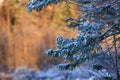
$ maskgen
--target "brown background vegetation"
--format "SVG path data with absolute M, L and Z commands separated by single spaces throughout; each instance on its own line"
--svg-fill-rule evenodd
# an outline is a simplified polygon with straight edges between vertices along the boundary
M 55 48 L 55 38 L 57 35 L 61 35 L 65 36 L 70 37 L 74 36 L 76 33 L 75 31 L 65 28 L 61 27 L 64 26 L 63 22 L 62 22 L 65 17 L 65 16 L 61 15 L 63 14 L 67 15 L 66 17 L 68 17 L 68 15 L 73 15 L 75 13 L 67 12 L 65 11 L 70 9 L 61 7 L 61 3 L 60 5 L 53 5 L 49 6 L 45 9 L 39 12 L 36 12 L 34 11 L 31 13 L 28 12 L 25 6 L 27 1 L 25 0 L 23 1 L 25 2 L 18 2 L 18 0 L 4 0 L 3 4 L 0 7 L 0 70 L 14 69 L 17 67 L 24 66 L 38 68 L 44 68 L 44 67 L 49 65 L 50 64 L 55 64 L 59 62 L 61 60 L 54 60 L 45 55 L 44 52 L 47 49 L 51 48 Z

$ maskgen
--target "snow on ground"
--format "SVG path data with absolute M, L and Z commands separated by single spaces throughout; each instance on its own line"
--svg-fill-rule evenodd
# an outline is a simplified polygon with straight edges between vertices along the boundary
M 107 74 L 106 70 L 98 71 L 94 71 L 89 68 L 84 66 L 85 67 L 78 67 L 74 70 L 73 71 L 67 70 L 68 71 L 64 70 L 61 70 L 55 67 L 49 68 L 48 70 L 38 71 L 33 70 L 35 69 L 30 69 L 23 67 L 24 68 L 19 68 L 14 71 L 14 73 L 10 74 L 1 74 L 0 77 L 1 79 L 0 80 L 6 80 L 8 79 L 4 79 L 10 77 L 12 78 L 10 79 L 7 80 L 11 80 L 104 80 L 99 78 L 107 76 L 109 75 Z M 2 75 L 2 79 L 1 77 Z

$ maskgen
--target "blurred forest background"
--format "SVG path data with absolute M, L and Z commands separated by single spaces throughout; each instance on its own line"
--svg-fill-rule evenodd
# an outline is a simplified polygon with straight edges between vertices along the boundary
M 70 37 L 70 38 L 76 35 L 76 32 L 73 30 L 69 29 L 66 27 L 65 26 L 64 20 L 66 17 L 73 16 L 75 17 L 76 13 L 76 11 L 66 6 L 64 2 L 56 5 L 51 5 L 39 12 L 34 11 L 31 13 L 28 12 L 26 8 L 26 6 L 27 0 L 0 0 L 0 71 L 11 70 L 13 70 L 18 67 L 25 66 L 32 68 L 41 69 L 48 67 L 50 66 L 48 65 L 53 65 L 58 63 L 62 60 L 56 59 L 52 59 L 44 54 L 44 51 L 49 48 L 55 48 L 55 39 L 57 35 L 61 35 L 63 36 Z

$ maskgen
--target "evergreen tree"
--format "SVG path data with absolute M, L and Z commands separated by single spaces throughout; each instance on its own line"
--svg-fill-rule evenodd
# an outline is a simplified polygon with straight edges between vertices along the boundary
M 115 73 L 115 79 L 118 80 L 120 79 L 120 72 L 119 67 L 120 69 L 119 56 L 120 58 L 118 51 L 120 47 L 120 0 L 62 0 L 64 1 L 68 4 L 72 4 L 77 5 L 77 7 L 76 9 L 82 13 L 82 17 L 78 17 L 77 19 L 73 18 L 68 18 L 64 21 L 68 23 L 67 25 L 68 27 L 76 29 L 78 32 L 78 36 L 76 36 L 76 38 L 69 39 L 61 36 L 58 36 L 56 39 L 56 50 L 50 49 L 45 52 L 46 54 L 52 56 L 52 57 L 65 58 L 63 59 L 67 62 L 64 64 L 59 64 L 58 67 L 62 69 L 73 69 L 80 64 L 81 64 L 88 60 L 93 60 L 94 58 L 94 61 L 99 60 L 99 61 L 102 60 L 107 59 L 112 67 L 109 67 L 105 68 L 104 65 L 97 63 L 92 65 L 93 69 L 99 70 L 104 68 L 108 70 L 112 68 Z M 48 5 L 52 3 L 58 3 L 62 1 L 58 0 L 32 0 L 34 1 L 29 1 L 27 5 L 28 10 L 31 11 L 34 9 L 34 10 L 39 11 L 44 8 Z M 99 53 L 103 51 L 102 46 L 103 41 L 108 40 L 106 39 L 111 38 L 112 41 L 110 47 L 105 53 L 100 55 Z M 111 54 L 111 53 L 114 49 L 114 54 Z

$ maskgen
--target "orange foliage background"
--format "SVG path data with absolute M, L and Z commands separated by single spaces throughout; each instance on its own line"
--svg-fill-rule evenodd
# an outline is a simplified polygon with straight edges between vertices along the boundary
M 56 64 L 60 62 L 61 60 L 56 59 L 52 59 L 44 54 L 44 51 L 47 49 L 51 48 L 55 48 L 55 37 L 58 35 L 60 35 L 68 37 L 72 37 L 76 35 L 76 32 L 73 30 L 69 29 L 65 27 L 60 27 L 62 26 L 64 26 L 65 24 L 59 26 L 58 28 L 58 25 L 53 25 L 57 20 L 58 17 L 60 17 L 57 12 L 58 12 L 61 10 L 62 12 L 63 8 L 58 8 L 62 5 L 61 4 L 48 6 L 48 7 L 43 10 L 39 12 L 32 11 L 34 12 L 30 13 L 29 13 L 26 8 L 26 4 L 27 2 L 28 1 L 24 0 L 24 2 L 18 2 L 18 0 L 13 0 L 13 2 L 10 0 L 4 0 L 4 1 L 0 7 L 0 68 L 1 72 L 3 70 L 14 69 L 17 67 L 24 66 L 37 68 L 41 69 L 46 67 L 52 64 Z M 64 13 L 66 15 L 74 15 L 71 13 L 65 13 L 65 9 L 61 15 Z M 66 17 L 65 16 L 61 16 L 63 17 L 59 19 L 62 23 L 62 19 Z M 57 15 L 59 16 L 55 16 L 55 15 Z

